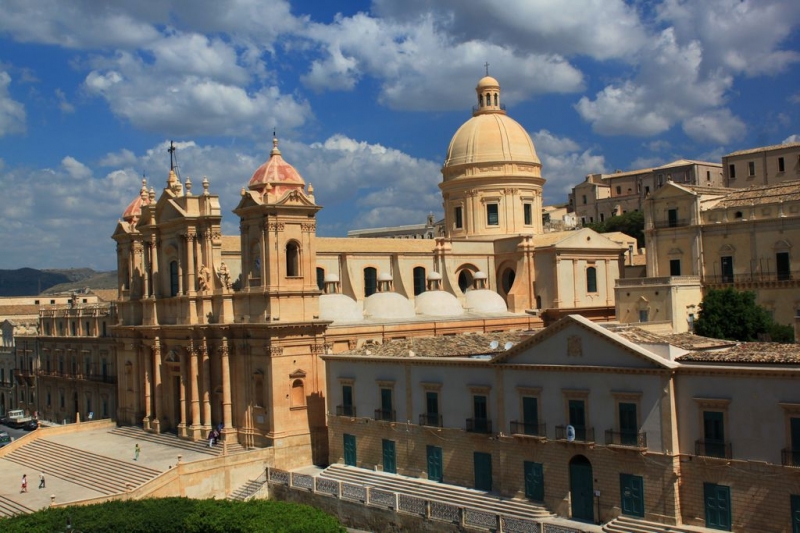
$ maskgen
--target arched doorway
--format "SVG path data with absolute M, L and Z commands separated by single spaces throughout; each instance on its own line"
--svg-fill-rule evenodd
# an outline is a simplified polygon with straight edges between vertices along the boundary
M 570 480 L 571 504 L 572 518 L 594 522 L 593 485 L 593 476 L 591 463 L 584 455 L 576 455 L 571 459 L 569 464 Z
M 465 264 L 460 266 L 457 270 L 457 278 L 459 287 L 462 293 L 466 293 L 468 289 L 472 288 L 473 282 L 473 273 L 478 272 L 478 268 L 473 265 L 469 264 Z

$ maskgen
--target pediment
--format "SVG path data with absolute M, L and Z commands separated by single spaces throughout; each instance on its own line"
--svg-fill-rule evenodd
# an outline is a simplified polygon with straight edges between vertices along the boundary
M 529 339 L 516 345 L 493 360 L 495 364 L 606 368 L 649 369 L 657 370 L 677 367 L 675 363 L 668 361 L 645 349 L 579 315 L 569 315 L 534 335 Z
M 177 202 L 175 198 L 168 197 L 167 195 L 162 195 L 157 204 L 155 210 L 158 223 L 163 223 L 172 220 L 186 218 L 188 214 Z
M 289 375 L 290 379 L 303 379 L 306 377 L 306 373 L 304 370 L 300 369 L 296 369 L 291 373 Z
M 729 244 L 726 243 L 719 248 L 719 252 L 722 253 L 734 253 L 736 248 Z
M 308 197 L 299 190 L 294 189 L 286 192 L 281 198 L 276 201 L 273 205 L 296 205 L 301 206 L 316 207 L 315 203 L 311 201 Z
M 607 237 L 589 228 L 585 228 L 578 231 L 570 231 L 561 239 L 550 245 L 557 250 L 562 249 L 591 249 L 606 250 L 610 249 L 617 250 L 627 249 L 627 247 L 618 242 L 613 241 Z
M 790 243 L 786 240 L 782 239 L 777 241 L 773 247 L 774 250 L 790 250 L 792 247 Z

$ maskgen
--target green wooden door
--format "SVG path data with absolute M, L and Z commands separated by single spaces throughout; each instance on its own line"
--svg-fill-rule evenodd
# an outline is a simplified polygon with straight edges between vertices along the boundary
M 593 477 L 591 463 L 584 456 L 576 456 L 570 463 L 570 483 L 571 499 L 572 517 L 579 520 L 594 521 L 593 489 Z
M 644 518 L 643 485 L 643 477 L 627 474 L 620 474 L 621 500 L 621 504 L 622 514 L 633 516 Z
M 474 452 L 474 466 L 475 490 L 492 491 L 492 461 L 491 454 L 480 452 Z
M 631 446 L 637 445 L 638 423 L 635 403 L 619 403 L 620 444 Z
M 792 533 L 800 533 L 800 495 L 791 495 L 791 507 Z
M 523 397 L 523 412 L 524 434 L 529 435 L 539 435 L 538 409 L 538 401 L 536 397 Z
M 437 446 L 427 445 L 427 452 L 428 480 L 442 482 L 443 480 L 443 471 L 442 448 Z
M 727 531 L 731 531 L 731 518 L 730 489 L 728 486 L 718 485 L 711 483 L 704 483 L 704 501 L 706 520 L 706 527 L 716 529 Z
M 345 464 L 349 466 L 356 466 L 356 435 L 345 434 L 343 435 L 344 449 L 344 456 Z
M 526 497 L 534 501 L 540 502 L 544 502 L 543 464 L 534 462 L 525 461 L 524 464 L 525 488 L 525 493 Z
M 383 470 L 387 473 L 396 473 L 396 450 L 395 441 L 384 439 L 382 440 L 383 450 Z

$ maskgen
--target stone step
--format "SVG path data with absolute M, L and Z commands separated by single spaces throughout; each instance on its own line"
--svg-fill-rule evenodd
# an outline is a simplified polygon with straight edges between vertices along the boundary
M 10 517 L 22 514 L 29 514 L 34 512 L 34 510 L 0 495 L 0 517 Z
M 5 459 L 33 469 L 38 472 L 45 471 L 46 475 L 65 480 L 108 495 L 127 491 L 128 485 L 135 487 L 148 481 L 160 473 L 158 470 L 77 449 L 43 439 L 39 439 L 23 446 L 6 455 Z
M 319 474 L 324 477 L 398 493 L 487 512 L 504 514 L 521 518 L 536 519 L 546 518 L 554 516 L 545 506 L 522 500 L 505 499 L 477 490 L 412 478 L 341 465 L 332 465 Z
M 227 498 L 230 500 L 245 501 L 260 490 L 266 483 L 266 477 L 264 476 L 256 480 L 250 480 L 246 483 L 231 493 Z
M 700 527 L 681 525 L 669 525 L 626 516 L 621 516 L 603 526 L 603 531 L 607 533 L 713 533 L 716 530 Z
M 221 443 L 209 448 L 207 440 L 198 441 L 194 441 L 183 439 L 172 433 L 164 433 L 158 434 L 145 431 L 141 426 L 122 426 L 112 429 L 109 433 L 130 438 L 136 440 L 164 445 L 189 451 L 215 456 L 221 455 L 223 451 L 223 446 Z M 226 445 L 228 454 L 240 453 L 248 451 L 242 445 L 237 442 L 230 442 Z

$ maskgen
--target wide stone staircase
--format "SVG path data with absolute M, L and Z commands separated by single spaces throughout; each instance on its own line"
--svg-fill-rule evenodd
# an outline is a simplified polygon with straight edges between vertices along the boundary
M 603 526 L 603 531 L 607 533 L 712 533 L 716 531 L 711 529 L 700 527 L 681 525 L 667 525 L 624 516 L 621 516 Z
M 183 439 L 172 433 L 165 433 L 157 434 L 148 432 L 138 426 L 123 426 L 112 429 L 109 433 L 120 436 L 128 437 L 137 441 L 154 443 L 203 454 L 211 456 L 220 456 L 223 452 L 223 445 L 221 442 L 212 447 L 208 447 L 208 441 L 191 441 Z M 247 451 L 242 445 L 237 442 L 227 442 L 227 454 L 241 453 Z
M 227 496 L 228 500 L 246 501 L 259 492 L 267 483 L 267 479 L 266 474 L 262 474 L 258 479 L 250 480 Z
M 329 467 L 320 473 L 319 476 L 335 480 L 407 495 L 489 513 L 524 519 L 547 519 L 554 516 L 545 506 L 525 500 L 504 498 L 486 492 L 435 482 L 336 464 Z
M 32 469 L 38 472 L 43 471 L 49 476 L 62 479 L 83 487 L 108 495 L 124 492 L 130 487 L 136 487 L 150 480 L 160 473 L 158 470 L 89 452 L 43 439 L 38 439 L 23 446 L 6 455 L 5 459 Z
M 9 517 L 21 514 L 29 514 L 34 512 L 34 510 L 27 507 L 0 495 L 0 518 Z

